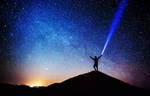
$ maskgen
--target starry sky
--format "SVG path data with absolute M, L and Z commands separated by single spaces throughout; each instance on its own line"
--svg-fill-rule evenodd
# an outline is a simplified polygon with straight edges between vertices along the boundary
M 110 27 L 116 11 L 121 0 L 0 0 L 0 82 L 5 83 L 18 84 L 33 85 L 36 83 L 46 86 L 53 83 L 62 81 L 74 76 L 88 72 L 93 71 L 93 62 L 88 56 L 99 56 L 102 50 L 106 40 L 108 33 Z M 142 87 L 146 88 L 150 88 L 150 59 L 150 52 L 149 47 L 150 43 L 149 34 L 150 29 L 148 28 L 150 24 L 150 10 L 148 0 L 128 0 L 128 3 L 125 9 L 121 19 L 108 45 L 104 54 L 99 63 L 99 67 L 100 71 L 131 84 Z

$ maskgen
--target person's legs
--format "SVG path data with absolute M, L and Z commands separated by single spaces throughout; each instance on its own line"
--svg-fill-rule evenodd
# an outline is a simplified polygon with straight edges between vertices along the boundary
M 94 70 L 96 71 L 96 66 L 94 66 Z
M 98 65 L 96 65 L 96 71 L 98 71 Z
M 93 69 L 94 67 L 95 72 L 96 71 L 96 67 L 94 63 Z

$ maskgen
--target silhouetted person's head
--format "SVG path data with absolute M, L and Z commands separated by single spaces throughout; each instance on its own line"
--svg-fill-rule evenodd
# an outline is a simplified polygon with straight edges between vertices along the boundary
M 97 56 L 94 57 L 97 58 Z

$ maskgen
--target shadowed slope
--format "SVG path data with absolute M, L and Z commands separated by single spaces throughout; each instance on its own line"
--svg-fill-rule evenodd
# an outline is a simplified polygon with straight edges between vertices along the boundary
M 31 88 L 27 86 L 23 85 L 18 85 L 4 84 L 0 84 L 0 96 L 29 96 L 35 92 L 37 92 L 38 89 L 34 88 Z
M 127 96 L 131 95 L 140 96 L 149 96 L 146 90 L 142 89 L 143 88 L 138 88 L 134 86 L 130 85 L 119 80 L 109 76 L 97 71 L 93 71 L 91 72 L 74 77 L 65 81 L 61 83 L 57 83 L 49 86 L 48 87 L 41 90 L 34 95 L 37 96 L 49 96 L 53 94 L 55 94 L 55 96 L 59 95 L 76 96 L 89 95 L 93 96 L 94 95 L 103 96 L 107 96 L 111 95 L 116 96 Z
M 141 88 L 136 87 L 123 82 L 119 80 L 109 76 L 103 73 L 97 71 L 94 71 L 87 73 L 71 78 L 60 83 L 56 83 L 51 85 L 47 87 L 31 88 L 27 86 L 21 85 L 14 85 L 4 84 L 0 84 L 0 96 L 2 95 L 3 96 L 87 96 L 85 95 L 92 96 L 111 96 L 109 95 L 116 96 L 150 96 L 149 92 L 148 91 Z

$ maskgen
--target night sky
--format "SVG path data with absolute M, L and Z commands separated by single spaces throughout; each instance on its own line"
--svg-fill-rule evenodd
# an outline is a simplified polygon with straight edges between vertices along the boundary
M 102 50 L 106 40 L 108 33 L 110 27 L 116 11 L 121 0 L 0 0 L 0 82 L 3 83 L 19 84 L 32 85 L 41 85 L 45 86 L 56 82 L 60 82 L 74 76 L 88 72 L 93 71 L 93 62 L 88 56 L 99 56 Z M 150 42 L 149 36 L 150 28 L 150 10 L 148 0 L 128 0 L 128 5 L 126 6 L 121 19 L 104 53 L 104 54 L 99 63 L 99 70 L 111 76 L 119 79 L 131 84 L 142 87 L 150 88 L 150 46 L 149 48 Z

